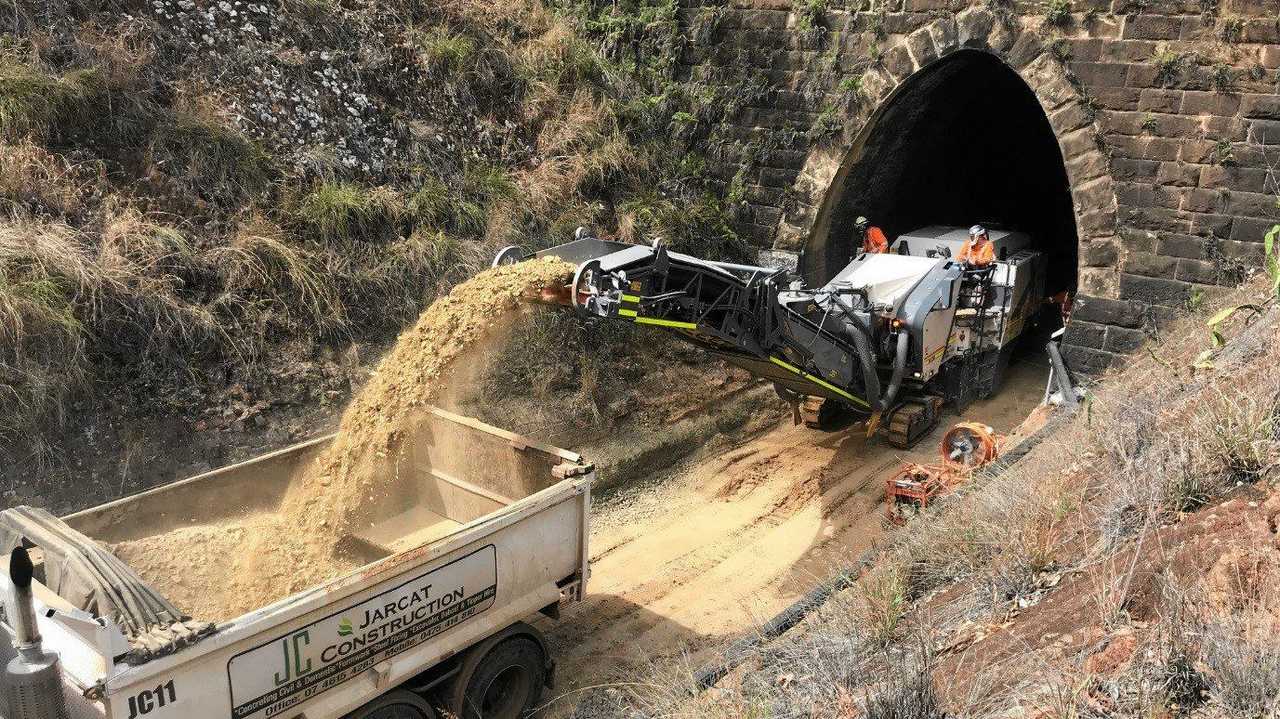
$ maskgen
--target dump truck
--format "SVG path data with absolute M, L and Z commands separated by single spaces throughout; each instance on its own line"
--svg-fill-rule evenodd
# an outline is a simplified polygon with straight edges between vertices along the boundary
M 588 577 L 588 524 L 593 467 L 579 456 L 438 408 L 430 408 L 425 431 L 404 466 L 416 496 L 348 539 L 368 562 L 352 571 L 226 621 L 209 622 L 188 616 L 109 550 L 117 543 L 186 526 L 275 509 L 299 474 L 333 439 L 324 437 L 60 518 L 35 508 L 17 507 L 0 512 L 0 540 L 6 555 L 5 648 L 2 714 L 11 719 L 432 719 L 439 709 L 466 719 L 517 719 L 534 706 L 555 667 L 543 636 L 529 621 L 537 615 L 557 616 L 564 605 L 581 599 Z M 229 557 L 205 556 L 202 562 L 229 562 Z
M 629 322 L 666 331 L 756 375 L 772 381 L 779 395 L 791 404 L 796 418 L 814 427 L 831 428 L 850 415 L 863 418 L 870 432 L 882 432 L 892 445 L 908 449 L 937 425 L 944 403 L 960 407 L 996 392 L 1015 346 L 1045 304 L 1046 259 L 1027 234 L 1005 229 L 990 230 L 996 261 L 979 269 L 954 260 L 968 234 L 964 228 L 930 225 L 896 238 L 887 254 L 859 254 L 823 286 L 812 287 L 788 269 L 707 260 L 676 252 L 660 241 L 644 246 L 596 238 L 583 227 L 572 242 L 535 252 L 506 247 L 493 259 L 494 265 L 553 255 L 578 266 L 570 285 L 545 295 L 589 318 Z

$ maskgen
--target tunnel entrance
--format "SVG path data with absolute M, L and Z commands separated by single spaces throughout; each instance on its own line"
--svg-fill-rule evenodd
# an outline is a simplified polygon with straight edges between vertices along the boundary
M 857 251 L 853 223 L 860 214 L 884 230 L 890 241 L 902 233 L 935 224 L 965 227 L 978 223 L 1026 232 L 1048 257 L 1047 294 L 1076 289 L 1078 241 L 1069 182 L 1055 134 L 1034 93 L 1021 77 L 994 55 L 976 50 L 961 50 L 909 77 L 870 122 L 831 188 L 826 207 L 827 221 L 820 221 L 802 260 L 802 272 L 811 283 L 824 283 L 849 262 Z

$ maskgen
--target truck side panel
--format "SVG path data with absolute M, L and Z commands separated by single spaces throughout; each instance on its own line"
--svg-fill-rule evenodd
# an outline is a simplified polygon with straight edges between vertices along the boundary
M 518 518 L 495 531 L 490 521 L 460 531 L 448 552 L 424 562 L 398 555 L 361 570 L 366 575 L 387 577 L 354 592 L 347 583 L 347 596 L 298 596 L 176 655 L 128 670 L 107 684 L 108 719 L 262 719 L 306 713 L 308 719 L 331 719 L 345 714 L 444 659 L 559 600 L 562 581 L 585 578 L 584 546 L 589 481 L 566 481 L 510 508 Z M 272 619 L 291 612 L 290 602 L 313 604 L 312 610 L 282 622 Z

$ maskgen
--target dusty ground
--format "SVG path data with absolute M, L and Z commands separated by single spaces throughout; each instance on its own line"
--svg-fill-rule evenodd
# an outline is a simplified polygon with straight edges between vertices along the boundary
M 694 667 L 713 657 L 718 649 L 762 623 L 839 568 L 851 563 L 881 535 L 883 481 L 903 460 L 934 461 L 943 431 L 959 417 L 947 416 L 933 434 L 907 453 L 865 438 L 856 430 L 826 433 L 784 422 L 735 446 L 728 440 L 710 444 L 689 460 L 648 480 L 600 497 L 594 510 L 591 543 L 592 574 L 586 600 L 565 613 L 558 622 L 544 622 L 558 663 L 556 695 L 544 715 L 562 718 L 594 687 L 640 676 L 653 660 L 686 654 Z M 1038 358 L 1014 364 L 1002 392 L 990 401 L 972 404 L 964 418 L 986 422 L 1002 433 L 1013 429 L 1041 399 L 1047 370 Z

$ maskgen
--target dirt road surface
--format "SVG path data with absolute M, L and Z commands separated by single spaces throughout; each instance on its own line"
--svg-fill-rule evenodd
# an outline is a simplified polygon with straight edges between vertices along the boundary
M 543 715 L 548 719 L 569 716 L 582 696 L 612 682 L 643 680 L 653 662 L 683 656 L 695 668 L 713 657 L 724 645 L 759 626 L 839 568 L 849 564 L 881 534 L 883 482 L 903 461 L 936 461 L 942 432 L 961 417 L 950 415 L 911 451 L 897 450 L 854 429 L 829 433 L 785 423 L 736 447 L 709 446 L 691 460 L 642 482 L 598 499 L 594 512 L 591 545 L 592 574 L 586 599 L 554 622 L 544 622 L 557 663 L 557 686 Z M 991 400 L 970 405 L 963 418 L 985 422 L 1000 432 L 1010 432 L 1040 400 L 1046 377 L 1045 363 L 1024 361 L 1011 367 L 1001 393 Z

